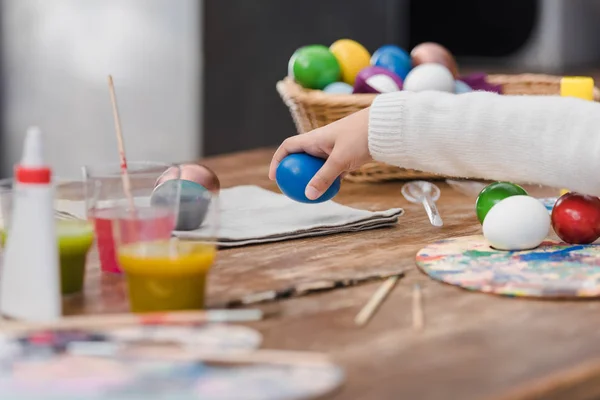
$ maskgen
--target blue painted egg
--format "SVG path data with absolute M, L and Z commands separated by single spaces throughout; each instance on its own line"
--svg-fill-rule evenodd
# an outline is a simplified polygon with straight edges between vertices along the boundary
M 395 45 L 384 45 L 374 52 L 371 58 L 371 65 L 381 67 L 393 72 L 403 80 L 406 78 L 412 67 L 412 63 L 411 56 L 406 51 Z
M 160 183 L 154 190 L 151 196 L 151 205 L 168 204 L 169 199 L 172 198 L 176 185 L 181 184 L 179 211 L 175 230 L 182 231 L 188 231 L 198 229 L 202 224 L 207 214 L 210 203 L 211 196 L 209 191 L 201 185 L 193 181 L 172 179 Z
M 455 80 L 455 93 L 458 94 L 472 92 L 473 90 L 469 85 L 464 82 L 460 80 Z
M 305 203 L 319 203 L 327 201 L 333 198 L 339 191 L 341 184 L 341 179 L 338 177 L 323 195 L 319 198 L 315 200 L 309 200 L 305 195 L 306 186 L 324 164 L 325 160 L 310 155 L 305 153 L 295 153 L 288 156 L 281 161 L 276 171 L 276 181 L 279 188 L 286 196 L 298 202 Z
M 324 92 L 332 94 L 352 94 L 353 92 L 353 86 L 350 85 L 344 82 L 335 82 L 326 86 L 323 90 Z

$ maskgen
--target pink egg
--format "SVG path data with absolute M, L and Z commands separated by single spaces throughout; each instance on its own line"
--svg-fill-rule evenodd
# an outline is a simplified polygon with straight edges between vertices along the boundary
M 206 166 L 197 164 L 182 164 L 180 166 L 181 174 L 180 179 L 196 182 L 212 192 L 219 192 L 220 188 L 220 182 L 216 174 Z M 170 168 L 158 178 L 156 185 L 171 179 L 177 179 L 177 170 L 174 168 Z
M 436 63 L 441 64 L 448 68 L 454 77 L 457 78 L 459 74 L 457 64 L 450 51 L 443 46 L 439 44 L 431 42 L 425 42 L 413 48 L 411 52 L 411 56 L 413 64 L 413 67 L 423 64 L 430 63 Z

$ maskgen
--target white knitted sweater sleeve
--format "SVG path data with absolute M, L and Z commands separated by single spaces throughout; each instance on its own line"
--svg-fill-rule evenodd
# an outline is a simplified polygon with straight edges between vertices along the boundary
M 512 96 L 483 92 L 475 92 L 458 95 L 438 92 L 396 92 L 377 96 L 371 107 L 369 117 L 369 150 L 375 160 L 406 168 L 452 176 L 540 184 L 600 196 L 600 103 L 557 96 Z

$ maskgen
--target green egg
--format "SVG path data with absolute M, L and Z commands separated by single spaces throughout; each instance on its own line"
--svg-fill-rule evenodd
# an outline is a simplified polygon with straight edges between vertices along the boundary
M 490 209 L 499 202 L 508 197 L 518 195 L 528 195 L 528 193 L 519 185 L 508 182 L 495 182 L 485 187 L 481 192 L 480 192 L 476 201 L 476 211 L 479 222 L 482 223 Z
M 289 61 L 288 68 L 288 75 L 305 88 L 321 90 L 330 84 L 340 79 L 340 67 L 337 60 L 331 51 L 326 47 L 322 45 L 310 45 L 299 48 L 292 56 Z

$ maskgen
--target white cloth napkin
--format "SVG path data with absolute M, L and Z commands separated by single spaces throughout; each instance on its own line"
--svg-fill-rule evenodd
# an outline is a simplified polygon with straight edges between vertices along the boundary
M 221 247 L 233 247 L 301 238 L 367 230 L 395 225 L 404 211 L 400 208 L 374 212 L 347 207 L 331 201 L 315 204 L 305 204 L 296 202 L 283 195 L 255 186 L 238 186 L 221 190 L 219 198 L 219 225 L 216 232 L 209 219 L 200 229 L 192 231 L 175 231 L 174 235 L 184 239 L 199 240 L 216 237 Z M 62 201 L 56 205 L 58 211 L 66 212 L 85 219 L 85 207 L 83 202 Z M 136 204 L 143 205 L 148 204 L 148 199 L 136 199 Z
M 374 212 L 347 207 L 331 201 L 315 204 L 305 204 L 296 202 L 283 195 L 255 186 L 239 186 L 221 190 L 220 195 L 220 225 L 218 231 L 218 242 L 223 247 L 233 247 L 339 233 L 360 231 L 395 225 L 403 210 L 398 208 Z M 213 229 L 208 225 L 194 231 L 175 231 L 176 236 L 187 239 L 200 239 L 209 237 Z

